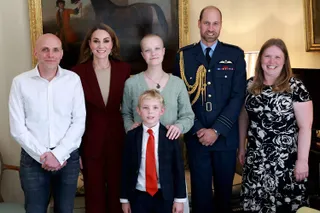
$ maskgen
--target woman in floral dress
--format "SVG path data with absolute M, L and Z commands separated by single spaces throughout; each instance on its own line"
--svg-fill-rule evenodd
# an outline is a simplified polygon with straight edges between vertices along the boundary
M 242 196 L 243 207 L 246 212 L 270 213 L 275 212 L 280 213 L 295 212 L 299 207 L 308 205 L 308 201 L 306 189 L 306 180 L 308 176 L 308 157 L 311 139 L 311 129 L 313 117 L 313 108 L 311 98 L 302 81 L 292 77 L 292 73 L 287 49 L 284 43 L 281 39 L 270 39 L 261 48 L 257 61 L 255 72 L 255 77 L 248 80 L 246 100 L 239 119 L 240 125 L 240 136 L 239 157 L 240 163 L 244 165 L 243 171 Z M 245 150 L 245 141 L 247 137 L 247 147 Z

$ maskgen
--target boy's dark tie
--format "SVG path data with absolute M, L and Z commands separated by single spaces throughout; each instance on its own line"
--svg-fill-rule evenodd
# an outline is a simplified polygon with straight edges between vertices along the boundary
M 156 164 L 155 153 L 155 141 L 152 129 L 148 129 L 147 131 L 149 134 L 148 143 L 147 141 L 146 158 L 146 169 L 145 173 L 146 181 L 146 191 L 152 196 L 158 191 L 157 178 Z
M 208 47 L 206 49 L 206 59 L 208 64 L 210 64 L 210 62 L 211 58 L 209 52 L 210 54 L 211 49 L 212 48 Z

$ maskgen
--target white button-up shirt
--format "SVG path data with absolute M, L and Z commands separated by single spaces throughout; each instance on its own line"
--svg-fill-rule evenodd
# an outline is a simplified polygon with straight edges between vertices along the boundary
M 142 143 L 141 158 L 141 162 L 139 170 L 138 178 L 136 186 L 136 189 L 142 191 L 146 191 L 146 179 L 145 175 L 146 167 L 146 156 L 147 146 L 149 135 L 149 133 L 147 132 L 149 128 L 145 126 L 146 125 L 142 125 L 143 127 Z M 159 133 L 159 128 L 160 124 L 158 122 L 158 124 L 151 128 L 150 128 L 153 132 L 154 138 L 155 151 L 154 149 L 156 163 L 156 167 L 158 182 L 158 189 L 162 188 L 161 187 L 159 181 L 159 170 L 158 153 Z
M 81 140 L 85 127 L 85 119 L 86 115 L 85 106 L 84 95 L 80 79 L 78 75 L 72 72 L 59 67 L 56 75 L 50 82 L 40 76 L 39 71 L 37 67 L 34 69 L 16 76 L 13 80 L 9 98 L 10 131 L 13 137 L 30 156 L 40 163 L 40 156 L 46 152 L 51 151 L 61 164 L 69 158 L 71 153 L 80 146 Z

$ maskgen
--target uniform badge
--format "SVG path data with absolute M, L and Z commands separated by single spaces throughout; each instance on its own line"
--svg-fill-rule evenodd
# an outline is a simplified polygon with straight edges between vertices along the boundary
M 232 61 L 228 60 L 222 60 L 218 63 L 221 64 L 233 64 Z

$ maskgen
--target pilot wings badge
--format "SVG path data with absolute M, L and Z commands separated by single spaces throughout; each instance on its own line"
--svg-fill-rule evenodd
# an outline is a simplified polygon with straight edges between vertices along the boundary
M 228 60 L 222 60 L 218 63 L 221 64 L 233 64 L 232 61 Z

